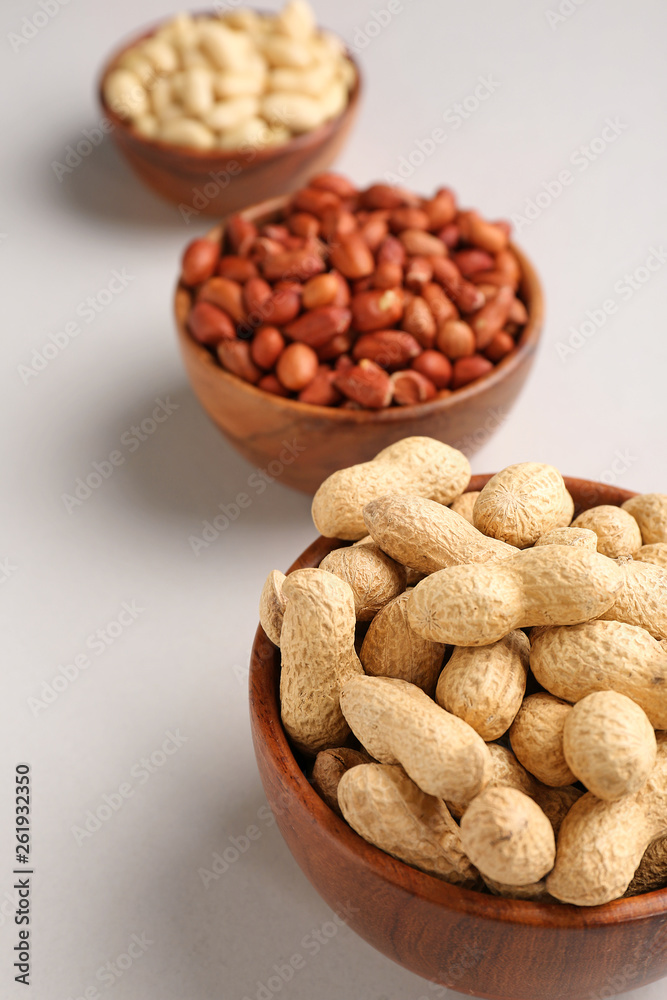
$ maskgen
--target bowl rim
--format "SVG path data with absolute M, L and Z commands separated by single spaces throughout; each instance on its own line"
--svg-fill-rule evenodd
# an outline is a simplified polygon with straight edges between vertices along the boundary
M 106 78 L 124 54 L 139 43 L 153 36 L 160 28 L 174 19 L 172 15 L 139 30 L 123 43 L 118 45 L 104 63 L 98 75 L 97 94 L 99 103 L 105 115 L 114 125 L 114 129 L 126 134 L 136 142 L 166 155 L 173 154 L 180 158 L 191 158 L 203 164 L 222 164 L 241 161 L 250 151 L 243 146 L 228 150 L 219 148 L 201 150 L 195 147 L 170 143 L 143 135 L 137 131 L 133 125 L 110 108 L 104 94 L 104 85 Z M 328 135 L 336 130 L 346 116 L 356 112 L 363 89 L 361 70 L 359 64 L 346 45 L 343 51 L 356 70 L 354 84 L 349 91 L 346 105 L 335 117 L 306 132 L 292 136 L 285 142 L 254 150 L 252 158 L 243 166 L 255 166 L 287 154 L 324 142 Z M 192 17 L 215 16 L 215 9 L 189 12 Z
M 200 367 L 207 367 L 214 378 L 218 378 L 221 394 L 229 384 L 241 388 L 257 400 L 268 401 L 296 417 L 322 418 L 325 413 L 334 423 L 351 425 L 373 421 L 382 424 L 399 423 L 407 419 L 426 418 L 431 414 L 455 408 L 475 399 L 497 385 L 523 365 L 526 359 L 535 352 L 540 342 L 544 320 L 544 293 L 540 279 L 531 261 L 519 247 L 511 241 L 509 247 L 516 255 L 521 266 L 520 290 L 529 294 L 530 302 L 528 320 L 514 349 L 487 374 L 441 398 L 408 406 L 390 406 L 380 410 L 361 409 L 357 410 L 311 404 L 287 397 L 274 395 L 226 371 L 217 363 L 208 349 L 193 338 L 187 327 L 187 315 L 191 302 L 191 291 L 178 278 L 174 295 L 174 312 L 181 343 Z M 276 197 L 247 207 L 237 214 L 260 220 L 280 212 L 290 199 L 290 195 Z M 204 233 L 203 238 L 218 240 L 223 237 L 226 218 Z
M 308 781 L 293 753 L 280 719 L 278 687 L 279 675 L 279 649 L 270 642 L 260 625 L 257 630 L 251 656 L 249 680 L 251 718 L 263 741 L 263 748 L 279 773 L 281 785 L 298 798 L 312 823 L 323 827 L 337 842 L 339 848 L 361 860 L 375 875 L 412 897 L 417 897 L 435 906 L 502 923 L 519 924 L 550 929 L 607 927 L 667 914 L 667 888 L 617 900 L 596 907 L 583 907 L 567 904 L 509 899 L 455 886 L 412 867 L 365 841 L 342 819 L 333 812 Z M 618 505 L 637 494 L 631 491 L 589 480 L 565 477 L 566 486 L 576 493 L 593 488 L 604 494 L 603 502 Z M 316 565 L 330 551 L 350 543 L 320 536 L 296 559 L 287 572 L 303 567 Z M 466 491 L 480 490 L 493 474 L 474 475 Z M 273 669 L 266 669 L 269 659 Z

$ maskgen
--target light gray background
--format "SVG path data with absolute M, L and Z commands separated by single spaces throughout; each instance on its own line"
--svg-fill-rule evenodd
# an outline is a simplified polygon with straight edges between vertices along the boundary
M 61 181 L 51 166 L 100 119 L 93 85 L 102 60 L 123 36 L 179 8 L 153 0 L 71 0 L 16 53 L 7 37 L 40 7 L 11 0 L 0 13 L 3 128 L 0 248 L 4 314 L 2 505 L 0 540 L 3 655 L 0 898 L 10 889 L 13 846 L 9 791 L 15 762 L 31 761 L 34 783 L 33 987 L 14 986 L 10 966 L 15 927 L 3 915 L 0 930 L 1 996 L 57 1000 L 96 995 L 116 1000 L 253 1000 L 276 965 L 301 952 L 306 964 L 280 992 L 291 1000 L 415 1000 L 438 995 L 428 984 L 394 965 L 344 927 L 316 953 L 304 940 L 332 917 L 297 867 L 275 827 L 267 824 L 248 730 L 246 674 L 259 590 L 269 568 L 285 568 L 313 537 L 308 500 L 275 483 L 198 557 L 187 539 L 246 487 L 252 469 L 225 444 L 189 392 L 177 352 L 171 315 L 171 295 L 181 248 L 208 223 L 184 225 L 175 209 L 157 200 L 135 180 L 107 140 Z M 473 459 L 476 472 L 531 458 L 554 463 L 564 472 L 646 491 L 665 491 L 665 264 L 631 295 L 614 287 L 667 239 L 664 30 L 667 25 L 661 0 L 564 2 L 572 13 L 557 20 L 558 1 L 404 0 L 402 9 L 359 53 L 366 81 L 361 118 L 339 166 L 362 184 L 383 177 L 439 126 L 448 137 L 407 181 L 425 193 L 446 182 L 490 217 L 523 214 L 527 203 L 566 168 L 574 178 L 516 237 L 537 263 L 546 287 L 549 321 L 531 382 L 499 433 Z M 77 314 L 78 304 L 105 287 L 114 268 L 133 276 L 126 288 L 39 373 L 25 382 L 18 367 Z M 86 647 L 87 637 L 116 618 L 124 601 L 144 609 L 102 655 L 88 650 L 90 665 L 43 711 L 30 702 Z M 318 2 L 319 19 L 353 44 L 384 0 Z M 61 496 L 118 448 L 126 460 L 83 504 L 68 513 Z M 95 834 L 78 845 L 72 829 L 128 780 L 134 792 Z M 205 888 L 199 873 L 253 823 L 262 833 L 245 854 Z M 610 298 L 618 311 L 563 360 L 556 349 Z M 178 409 L 132 452 L 126 432 L 168 397 Z M 97 971 L 124 953 L 134 933 L 152 942 L 121 977 L 101 982 Z M 134 765 L 160 748 L 169 729 L 188 738 L 146 781 Z M 457 128 L 451 108 L 473 94 L 480 77 L 493 78 L 495 91 Z M 600 136 L 608 118 L 617 121 L 618 136 L 584 170 L 579 150 Z M 664 996 L 664 984 L 634 994 L 643 1000 Z

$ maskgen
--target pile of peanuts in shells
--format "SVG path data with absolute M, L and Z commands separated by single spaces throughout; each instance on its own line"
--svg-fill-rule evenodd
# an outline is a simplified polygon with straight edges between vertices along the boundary
M 485 221 L 476 211 L 461 211 L 451 190 L 442 187 L 429 199 L 381 182 L 361 190 L 340 174 L 326 173 L 313 177 L 270 222 L 259 226 L 241 215 L 231 216 L 226 225 L 222 242 L 198 238 L 187 247 L 182 260 L 181 283 L 191 290 L 192 300 L 187 322 L 191 336 L 214 351 L 224 369 L 268 392 L 314 405 L 375 409 L 426 402 L 448 394 L 493 371 L 495 365 L 512 352 L 529 316 L 518 292 L 522 268 L 509 245 L 509 223 Z
M 179 15 L 122 54 L 103 81 L 103 94 L 109 107 L 129 122 L 142 137 L 200 150 L 258 148 L 283 144 L 295 135 L 310 131 L 337 117 L 346 107 L 357 76 L 353 63 L 347 58 L 341 41 L 329 32 L 318 30 L 312 10 L 305 0 L 291 0 L 278 15 L 261 14 L 246 8 L 208 16 Z
M 414 436 L 384 449 L 372 461 L 333 473 L 317 490 L 311 512 L 320 534 L 353 543 L 332 550 L 317 567 L 269 574 L 259 603 L 262 628 L 281 653 L 280 701 L 283 726 L 319 794 L 362 838 L 403 862 L 458 886 L 523 900 L 593 906 L 667 886 L 667 494 L 639 494 L 619 506 L 594 506 L 573 519 L 574 504 L 560 472 L 551 465 L 529 462 L 512 465 L 493 476 L 480 492 L 467 492 L 471 467 L 462 452 L 430 438 Z

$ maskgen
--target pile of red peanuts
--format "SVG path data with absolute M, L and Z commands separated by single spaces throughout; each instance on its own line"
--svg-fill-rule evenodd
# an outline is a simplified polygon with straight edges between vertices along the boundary
M 519 261 L 509 246 L 509 224 L 484 220 L 477 212 L 459 210 L 453 191 L 442 187 L 429 199 L 386 184 L 375 184 L 362 191 L 341 174 L 322 173 L 294 195 L 283 212 L 260 226 L 238 214 L 227 219 L 223 242 L 197 238 L 185 250 L 180 281 L 191 291 L 192 303 L 186 324 L 192 337 L 213 350 L 224 369 L 268 392 L 316 405 L 379 409 L 392 405 L 411 405 L 446 395 L 489 373 L 512 350 L 527 319 L 526 307 L 517 294 L 521 276 Z

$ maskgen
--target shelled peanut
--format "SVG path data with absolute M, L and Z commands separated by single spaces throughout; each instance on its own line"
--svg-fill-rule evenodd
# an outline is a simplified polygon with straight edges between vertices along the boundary
M 294 135 L 310 131 L 339 115 L 348 103 L 350 91 L 356 80 L 356 71 L 338 37 L 316 28 L 314 14 L 306 0 L 290 0 L 279 14 L 271 15 L 244 9 L 203 16 L 180 15 L 162 25 L 155 33 L 123 52 L 105 78 L 102 88 L 107 105 L 146 138 L 201 150 L 237 150 L 246 152 L 283 143 Z
M 477 212 L 460 210 L 451 189 L 441 188 L 428 198 L 382 183 L 361 190 L 343 176 L 327 172 L 316 176 L 268 221 L 257 224 L 240 214 L 226 222 L 222 243 L 205 238 L 192 241 L 183 255 L 181 281 L 190 291 L 192 303 L 186 324 L 192 337 L 209 348 L 227 371 L 269 392 L 314 405 L 369 409 L 418 404 L 446 395 L 486 375 L 513 350 L 529 316 L 520 295 L 521 267 L 509 243 L 509 224 L 484 220 Z
M 332 632 L 332 606 L 312 592 L 307 620 L 301 607 L 290 610 L 290 596 L 281 574 L 271 573 L 262 595 L 262 622 L 273 641 L 284 647 L 280 616 L 290 619 L 286 666 L 294 692 L 282 707 L 287 732 L 307 730 L 317 737 L 294 745 L 316 758 L 312 782 L 359 836 L 406 863 L 454 884 L 507 897 L 592 906 L 667 884 L 667 649 L 661 607 L 667 572 L 659 563 L 633 562 L 630 552 L 667 543 L 667 496 L 636 497 L 621 508 L 594 507 L 571 526 L 575 506 L 560 474 L 554 467 L 526 462 L 501 470 L 476 496 L 473 508 L 460 501 L 470 480 L 461 456 L 425 438 L 411 438 L 391 447 L 370 463 L 338 472 L 323 484 L 313 505 L 315 521 L 359 541 L 326 555 L 318 570 L 298 571 L 302 589 L 312 579 L 324 594 L 326 573 L 336 577 L 336 593 L 346 594 L 346 624 L 337 638 Z M 354 607 L 358 660 L 349 661 Z M 416 569 L 424 577 L 412 587 L 407 582 Z

